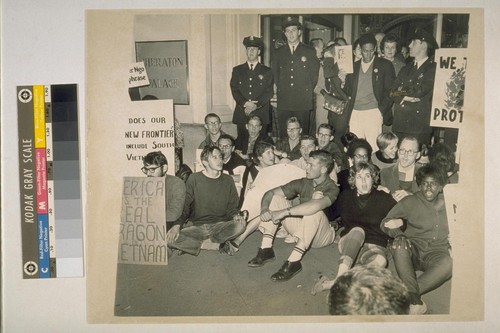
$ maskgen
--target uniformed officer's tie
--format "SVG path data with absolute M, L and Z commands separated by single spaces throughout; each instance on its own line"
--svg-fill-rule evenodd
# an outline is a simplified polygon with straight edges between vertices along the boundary
M 292 46 L 292 55 L 294 53 L 295 47 L 296 46 Z
M 250 64 L 250 70 L 253 71 L 253 64 Z

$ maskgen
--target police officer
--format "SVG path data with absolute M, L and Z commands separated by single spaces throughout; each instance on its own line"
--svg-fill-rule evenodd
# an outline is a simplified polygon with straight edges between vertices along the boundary
M 320 64 L 314 48 L 300 42 L 301 31 L 302 27 L 297 18 L 291 17 L 287 17 L 283 23 L 283 30 L 287 40 L 287 44 L 282 46 L 276 50 L 272 60 L 272 69 L 277 88 L 277 109 L 279 133 L 280 137 L 285 137 L 286 133 L 286 120 L 291 117 L 297 117 L 302 125 L 303 130 L 303 134 L 315 134 L 309 133 L 310 123 L 310 114 L 313 109 L 314 89 L 317 84 Z
M 436 68 L 436 64 L 434 61 L 434 50 L 439 47 L 433 35 L 423 29 L 417 28 L 411 37 L 411 42 L 409 46 L 410 51 L 410 55 L 414 60 L 401 69 L 391 90 L 390 95 L 394 102 L 394 113 L 393 132 L 398 136 L 400 141 L 406 136 L 413 136 L 417 138 L 421 144 L 429 145 L 432 132 L 430 124 L 430 118 Z
M 270 122 L 270 100 L 273 95 L 273 77 L 270 68 L 260 63 L 259 62 L 259 56 L 263 47 L 263 39 L 255 36 L 244 37 L 243 44 L 246 49 L 247 62 L 233 68 L 230 84 L 232 95 L 236 103 L 234 112 L 232 122 L 237 125 L 237 134 L 239 138 L 245 131 L 245 126 L 249 116 L 257 115 L 261 118 L 264 131 Z

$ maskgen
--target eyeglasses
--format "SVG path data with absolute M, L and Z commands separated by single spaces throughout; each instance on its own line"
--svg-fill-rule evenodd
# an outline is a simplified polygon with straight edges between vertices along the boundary
M 332 135 L 330 134 L 318 133 L 318 136 L 321 137 L 329 137 Z
M 368 159 L 368 155 L 366 154 L 361 155 L 363 154 L 354 154 L 354 158 L 355 157 L 359 159 Z
M 406 155 L 407 153 L 410 156 L 412 156 L 416 154 L 417 152 L 410 149 L 410 150 L 403 149 L 399 149 L 398 152 L 399 155 L 402 156 Z
M 152 167 L 148 168 L 146 167 L 142 167 L 141 170 L 143 173 L 147 175 L 149 173 L 153 173 L 159 168 L 163 166 L 158 166 L 156 167 Z
M 219 148 L 222 149 L 229 149 L 233 147 L 232 145 L 219 145 Z

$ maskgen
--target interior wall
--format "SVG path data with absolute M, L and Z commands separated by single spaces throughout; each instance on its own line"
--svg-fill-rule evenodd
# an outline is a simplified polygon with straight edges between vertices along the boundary
M 134 19 L 134 41 L 188 40 L 188 76 L 190 100 L 190 105 L 175 105 L 175 116 L 182 123 L 188 123 L 203 124 L 205 115 L 211 112 L 217 113 L 221 118 L 223 122 L 231 122 L 234 104 L 230 90 L 229 84 L 233 67 L 245 61 L 246 57 L 242 43 L 244 37 L 251 35 L 260 36 L 259 14 L 219 14 L 213 15 L 191 14 L 181 15 L 159 14 L 157 15 L 136 15 Z M 131 62 L 135 60 L 135 45 L 132 45 Z M 198 52 L 200 48 L 206 51 Z

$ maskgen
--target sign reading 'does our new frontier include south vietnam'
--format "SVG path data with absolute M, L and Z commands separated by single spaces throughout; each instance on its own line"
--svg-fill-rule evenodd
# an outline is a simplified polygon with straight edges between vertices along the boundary
M 467 113 L 464 109 L 465 81 L 466 79 L 467 49 L 461 48 L 459 49 L 437 49 L 435 55 L 436 69 L 430 125 L 434 127 L 461 128 L 465 121 Z

